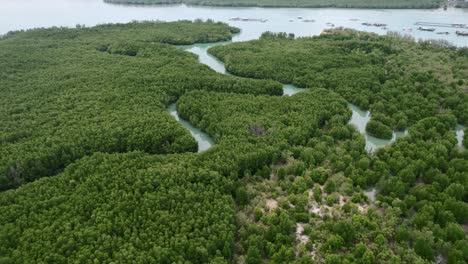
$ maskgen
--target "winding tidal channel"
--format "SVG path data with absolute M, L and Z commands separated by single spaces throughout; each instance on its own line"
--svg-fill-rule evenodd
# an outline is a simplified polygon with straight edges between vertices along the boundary
M 214 144 L 214 140 L 211 137 L 211 136 L 190 124 L 189 122 L 180 118 L 177 111 L 175 102 L 168 107 L 168 111 L 182 126 L 188 130 L 197 142 L 198 144 L 198 152 L 200 152 L 204 151 L 208 149 Z
M 349 123 L 355 126 L 358 131 L 365 137 L 366 145 L 366 150 L 370 153 L 374 152 L 377 149 L 392 143 L 398 138 L 407 135 L 408 130 L 393 132 L 392 139 L 388 140 L 376 138 L 368 134 L 365 129 L 367 124 L 371 118 L 371 114 L 369 111 L 365 111 L 350 103 L 349 106 L 352 111 L 352 116 Z M 178 46 L 182 49 L 193 53 L 197 55 L 201 63 L 205 64 L 215 71 L 223 74 L 232 75 L 226 69 L 223 62 L 208 53 L 208 49 L 213 46 L 229 44 L 231 42 L 219 42 L 217 43 L 195 44 L 196 45 Z M 197 141 L 199 146 L 199 152 L 203 151 L 211 147 L 214 142 L 210 136 L 199 129 L 194 127 L 188 122 L 179 118 L 175 104 L 172 104 L 168 110 L 186 129 L 188 129 Z M 283 94 L 286 96 L 291 96 L 304 90 L 303 88 L 299 88 L 291 84 L 283 84 Z M 463 126 L 459 125 L 456 129 L 456 133 L 458 141 L 458 144 L 461 148 L 463 137 Z
M 336 27 L 344 27 L 381 34 L 386 34 L 388 30 L 408 35 L 416 39 L 436 39 L 448 41 L 456 46 L 468 46 L 467 38 L 455 35 L 456 28 L 437 28 L 435 32 L 419 31 L 417 23 L 422 22 L 464 24 L 468 24 L 468 9 L 449 8 L 448 10 L 437 9 L 364 9 L 316 8 L 269 8 L 247 7 L 219 7 L 176 5 L 147 5 L 141 6 L 108 4 L 101 0 L 43 0 L 39 1 L 21 0 L 13 1 L 0 1 L 0 35 L 5 34 L 9 31 L 40 27 L 63 26 L 73 27 L 78 24 L 89 26 L 105 23 L 123 23 L 135 20 L 154 20 L 169 21 L 203 19 L 211 19 L 228 23 L 241 29 L 241 33 L 234 36 L 232 42 L 255 40 L 265 31 L 293 33 L 297 36 L 308 36 L 319 35 L 324 29 Z M 365 127 L 370 118 L 370 113 L 350 104 L 353 114 L 350 121 L 364 136 L 366 140 L 366 149 L 371 152 L 394 141 L 399 137 L 403 136 L 408 132 L 396 132 L 391 140 L 378 139 L 366 134 Z M 219 73 L 228 74 L 223 63 L 207 53 L 209 47 L 217 45 L 224 45 L 231 42 L 221 42 L 217 43 L 199 44 L 180 47 L 198 55 L 200 61 Z M 213 143 L 211 137 L 178 117 L 175 105 L 171 105 L 168 111 L 185 127 L 189 130 L 198 142 L 200 151 L 208 149 Z M 283 87 L 284 94 L 290 96 L 303 90 L 286 83 Z M 254 22 L 232 21 L 231 17 L 240 17 L 260 19 L 265 22 Z M 463 126 L 457 126 L 456 133 L 460 148 L 463 136 Z M 387 28 L 366 26 L 364 22 L 388 24 Z M 441 32 L 445 34 L 436 34 Z

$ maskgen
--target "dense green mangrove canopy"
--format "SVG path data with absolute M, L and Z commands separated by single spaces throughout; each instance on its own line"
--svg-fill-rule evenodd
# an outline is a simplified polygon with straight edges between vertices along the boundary
M 367 33 L 359 33 L 351 30 L 339 31 L 339 35 L 332 31 L 317 37 L 295 38 L 284 33 L 276 34 L 267 32 L 262 35 L 261 39 L 210 48 L 209 52 L 224 61 L 228 71 L 239 76 L 275 80 L 285 83 L 291 83 L 300 87 L 315 88 L 324 88 L 334 91 L 343 96 L 346 100 L 372 112 L 372 120 L 367 127 L 368 133 L 383 138 L 391 138 L 391 130 L 402 130 L 424 118 L 449 112 L 453 113 L 461 124 L 468 124 L 468 49 L 446 47 L 446 43 L 438 43 L 422 42 L 418 44 L 411 40 L 392 36 L 379 36 Z
M 223 24 L 182 22 L 174 23 L 148 23 L 117 25 L 103 25 L 92 28 L 79 28 L 75 29 L 57 28 L 10 33 L 0 44 L 0 63 L 2 87 L 0 91 L 0 119 L 3 125 L 0 129 L 0 189 L 7 189 L 41 177 L 56 174 L 73 161 L 94 152 L 116 153 L 138 150 L 153 154 L 177 153 L 197 150 L 196 142 L 165 110 L 168 104 L 176 99 L 187 90 L 202 89 L 217 91 L 259 94 L 282 94 L 281 86 L 273 81 L 260 81 L 224 76 L 213 72 L 206 66 L 199 64 L 195 55 L 183 51 L 170 44 L 189 44 L 197 42 L 211 42 L 228 40 L 237 29 Z
M 0 40 L 0 193 L 0 263 L 250 263 L 432 263 L 441 259 L 449 263 L 466 263 L 468 259 L 466 224 L 468 220 L 468 152 L 458 146 L 454 130 L 457 122 L 466 124 L 466 51 L 355 32 L 335 31 L 315 38 L 295 39 L 285 34 L 265 34 L 261 40 L 213 48 L 210 52 L 225 61 L 229 71 L 247 78 L 222 75 L 199 63 L 194 55 L 173 45 L 225 41 L 239 30 L 222 23 L 181 21 L 172 23 L 152 22 L 104 25 L 91 28 L 53 28 L 9 33 Z M 351 116 L 348 100 L 374 110 L 375 133 L 384 133 L 391 128 L 409 128 L 409 134 L 372 155 L 365 152 L 365 138 L 348 122 Z M 196 141 L 166 111 L 167 106 L 176 101 L 179 115 L 212 136 L 217 144 L 198 154 Z M 292 82 L 310 89 L 292 96 L 282 96 L 281 82 Z

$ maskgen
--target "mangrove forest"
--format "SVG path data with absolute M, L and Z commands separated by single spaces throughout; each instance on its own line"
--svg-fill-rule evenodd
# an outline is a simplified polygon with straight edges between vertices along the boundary
M 209 53 L 224 62 L 229 75 L 222 74 L 199 62 L 197 56 L 178 47 L 184 45 L 230 41 L 239 29 L 220 22 L 195 20 L 172 22 L 138 22 L 69 28 L 55 27 L 10 32 L 0 38 L 0 237 L 0 263 L 197 263 L 228 264 L 293 263 L 297 264 L 468 263 L 468 132 L 465 128 L 463 144 L 458 141 L 455 127 L 468 124 L 468 49 L 454 47 L 445 42 L 418 41 L 393 33 L 384 36 L 344 29 L 327 30 L 319 36 L 296 38 L 293 34 L 265 32 L 260 39 L 211 47 Z M 372 153 L 366 152 L 364 136 L 349 122 L 352 115 L 350 103 L 373 112 L 366 131 L 379 138 L 390 138 L 394 131 L 408 130 L 406 135 Z M 167 110 L 174 103 L 179 117 L 210 136 L 215 144 L 199 153 L 196 139 Z M 305 90 L 290 96 L 283 95 L 283 84 L 293 84 Z M 312 1 L 295 1 L 298 6 Z

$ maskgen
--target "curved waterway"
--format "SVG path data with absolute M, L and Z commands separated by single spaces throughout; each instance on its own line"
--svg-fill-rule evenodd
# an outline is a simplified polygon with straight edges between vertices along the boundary
M 461 125 L 457 125 L 457 126 L 455 130 L 458 142 L 458 147 L 463 148 L 464 148 L 463 143 L 464 136 L 464 132 L 465 126 Z
M 396 139 L 404 136 L 408 134 L 408 130 L 402 131 L 394 131 L 391 139 L 387 140 L 374 137 L 370 135 L 366 131 L 366 126 L 372 117 L 370 111 L 364 111 L 357 106 L 352 104 L 348 104 L 352 112 L 352 116 L 349 122 L 351 124 L 364 136 L 366 144 L 365 147 L 367 152 L 371 153 L 378 149 L 396 141 Z M 219 73 L 231 75 L 226 69 L 223 62 L 208 53 L 208 48 L 219 45 L 225 45 L 232 42 L 220 42 L 218 43 L 199 44 L 183 46 L 178 46 L 180 48 L 198 55 L 200 62 L 208 66 Z M 283 84 L 283 94 L 286 96 L 290 96 L 295 94 L 304 90 L 291 84 Z M 462 144 L 464 132 L 464 126 L 458 125 L 455 131 L 458 139 L 458 146 L 462 148 Z
M 352 116 L 349 123 L 355 126 L 360 133 L 364 135 L 366 143 L 366 149 L 370 154 L 377 149 L 393 142 L 399 137 L 406 135 L 408 131 L 400 132 L 394 132 L 392 139 L 389 140 L 381 139 L 368 135 L 365 128 L 371 117 L 370 112 L 361 110 L 360 108 L 350 103 L 349 106 L 352 111 Z M 229 74 L 225 67 L 223 62 L 208 53 L 208 48 L 218 45 L 225 45 L 231 42 L 219 42 L 221 43 L 198 44 L 186 46 L 178 46 L 180 48 L 198 55 L 199 61 L 216 71 L 223 74 Z M 283 94 L 286 96 L 290 96 L 295 94 L 304 90 L 305 89 L 297 87 L 292 84 L 283 84 Z
M 232 42 L 245 41 L 256 39 L 265 31 L 294 33 L 298 37 L 319 35 L 324 29 L 336 27 L 345 27 L 380 34 L 386 34 L 389 30 L 412 36 L 416 39 L 439 39 L 448 41 L 457 46 L 468 46 L 468 38 L 455 35 L 456 28 L 436 28 L 436 32 L 420 31 L 415 23 L 420 22 L 427 22 L 461 24 L 468 24 L 468 9 L 460 9 L 450 8 L 446 11 L 439 9 L 349 9 L 327 8 L 269 8 L 247 7 L 219 7 L 176 5 L 117 5 L 104 3 L 103 0 L 44 0 L 38 1 L 22 0 L 0 1 L 0 35 L 16 30 L 22 30 L 40 27 L 62 26 L 73 27 L 78 24 L 89 26 L 106 23 L 123 23 L 138 20 L 154 20 L 169 21 L 203 19 L 211 19 L 224 22 L 241 29 L 241 33 L 234 36 Z M 350 121 L 366 138 L 366 150 L 371 151 L 394 141 L 397 137 L 402 136 L 406 132 L 395 132 L 392 140 L 383 140 L 372 137 L 365 133 L 365 127 L 370 117 L 369 113 L 361 110 L 355 106 L 350 105 L 353 112 L 353 116 Z M 222 62 L 207 53 L 208 48 L 215 45 L 223 45 L 231 42 L 200 44 L 179 47 L 198 55 L 200 61 L 214 70 L 223 74 L 228 74 Z M 194 136 L 199 143 L 199 150 L 205 150 L 214 143 L 208 135 L 193 127 L 189 123 L 179 119 L 175 107 L 168 109 Z M 284 84 L 284 95 L 292 95 L 302 90 L 292 85 Z M 259 19 L 264 19 L 264 23 L 258 22 L 230 21 L 230 17 L 239 17 Z M 373 23 L 387 23 L 387 29 L 363 25 L 364 22 Z M 463 135 L 462 126 L 456 128 L 459 146 L 461 146 Z M 435 34 L 439 32 L 448 32 L 448 34 Z
M 201 152 L 206 150 L 210 148 L 214 143 L 214 141 L 208 134 L 193 126 L 187 121 L 180 118 L 177 111 L 175 102 L 168 107 L 168 111 L 182 126 L 188 130 L 197 142 L 198 144 L 198 152 Z
M 207 52 L 207 51 L 210 47 L 229 44 L 229 43 L 233 43 L 230 41 L 226 41 L 228 42 L 207 43 L 190 45 L 183 45 L 177 46 L 181 49 L 195 54 L 198 55 L 199 61 L 204 64 L 208 66 L 215 71 L 222 74 L 230 75 L 232 74 L 228 73 L 225 67 L 223 62 L 222 62 L 218 59 Z

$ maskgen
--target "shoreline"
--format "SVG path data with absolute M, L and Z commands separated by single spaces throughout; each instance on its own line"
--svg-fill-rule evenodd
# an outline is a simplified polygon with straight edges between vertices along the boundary
M 443 4 L 437 6 L 433 5 L 425 7 L 399 6 L 375 6 L 365 5 L 361 6 L 357 5 L 336 5 L 332 4 L 328 5 L 305 5 L 301 6 L 287 5 L 265 5 L 251 4 L 253 5 L 245 4 L 206 4 L 202 3 L 198 4 L 176 3 L 149 3 L 139 2 L 125 1 L 103 0 L 104 3 L 113 5 L 130 6 L 174 6 L 201 7 L 216 7 L 223 8 L 221 7 L 232 8 L 269 8 L 273 9 L 280 8 L 285 8 L 298 9 L 302 8 L 307 9 L 324 9 L 328 8 L 345 9 L 363 9 L 376 10 L 380 9 L 389 10 L 393 9 L 396 10 L 434 10 L 445 9 Z M 463 7 L 451 6 L 448 8 L 463 9 Z

